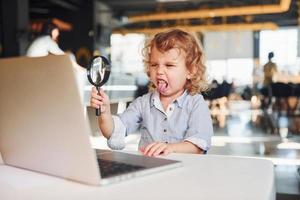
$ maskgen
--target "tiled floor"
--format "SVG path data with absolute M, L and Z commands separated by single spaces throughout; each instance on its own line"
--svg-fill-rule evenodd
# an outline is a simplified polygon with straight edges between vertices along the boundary
M 275 168 L 276 187 L 277 195 L 277 200 L 300 200 L 300 178 L 297 172 L 298 166 L 300 166 L 300 134 L 290 134 L 285 138 L 286 132 L 282 136 L 274 134 L 266 133 L 262 127 L 260 112 L 250 110 L 249 102 L 233 102 L 227 112 L 224 128 L 220 128 L 215 124 L 214 130 L 215 134 L 212 140 L 212 146 L 208 153 L 209 154 L 257 157 L 271 160 L 274 164 Z M 139 135 L 130 135 L 126 139 L 127 141 L 126 150 L 136 150 L 139 139 Z M 106 147 L 106 141 L 101 139 L 93 142 L 101 148 Z

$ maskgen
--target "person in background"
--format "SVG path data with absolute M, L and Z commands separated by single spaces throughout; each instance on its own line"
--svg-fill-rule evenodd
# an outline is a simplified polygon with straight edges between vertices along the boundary
M 274 75 L 277 73 L 277 65 L 273 62 L 272 61 L 273 56 L 274 58 L 274 53 L 272 52 L 271 51 L 268 55 L 268 61 L 263 67 L 264 75 L 264 79 L 263 83 L 264 87 L 267 87 L 272 84 Z
M 136 131 L 141 132 L 141 138 L 139 144 L 139 149 L 144 155 L 151 156 L 166 155 L 173 152 L 190 153 L 204 153 L 211 147 L 211 138 L 213 134 L 212 122 L 209 109 L 200 92 L 207 90 L 207 82 L 205 76 L 206 67 L 203 62 L 203 52 L 198 42 L 195 37 L 188 33 L 178 29 L 168 31 L 159 33 L 144 47 L 144 59 L 146 66 L 146 71 L 150 81 L 150 91 L 146 94 L 134 100 L 124 112 L 116 117 L 112 115 L 110 109 L 110 102 L 109 98 L 101 88 L 99 96 L 96 87 L 92 89 L 90 104 L 95 108 L 101 107 L 101 114 L 98 119 L 98 123 L 102 133 L 108 140 L 109 147 L 113 149 L 123 149 L 125 146 L 125 136 Z
M 26 55 L 30 57 L 34 57 L 47 56 L 48 54 L 61 55 L 65 54 L 63 50 L 61 50 L 57 43 L 58 42 L 59 34 L 60 34 L 59 29 L 56 25 L 51 22 L 46 22 L 43 26 L 40 36 L 37 37 L 30 45 L 27 51 Z
M 51 22 L 46 22 L 43 26 L 40 36 L 37 37 L 30 45 L 27 51 L 27 56 L 30 57 L 37 57 L 46 56 L 50 54 L 55 55 L 62 55 L 67 54 L 70 58 L 76 74 L 76 78 L 79 92 L 82 100 L 83 102 L 84 88 L 85 81 L 86 75 L 86 69 L 81 66 L 77 64 L 76 59 L 73 53 L 69 52 L 66 53 L 62 50 L 60 48 L 57 43 L 59 38 L 60 32 L 58 26 Z
M 274 53 L 272 52 L 271 51 L 268 55 L 268 61 L 263 67 L 264 74 L 263 87 L 261 90 L 261 92 L 264 96 L 262 100 L 262 108 L 266 108 L 270 107 L 272 99 L 272 89 L 271 84 L 272 86 L 274 76 L 277 72 L 277 65 L 273 62 L 272 61 L 273 56 L 274 58 Z

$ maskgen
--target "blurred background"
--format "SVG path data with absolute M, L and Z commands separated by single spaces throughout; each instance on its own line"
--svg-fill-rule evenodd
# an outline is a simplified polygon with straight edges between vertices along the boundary
M 300 0 L 295 0 L 0 0 L 0 58 L 25 56 L 29 46 L 39 35 L 44 24 L 50 21 L 59 27 L 60 34 L 57 43 L 63 51 L 71 53 L 79 64 L 86 69 L 94 55 L 104 55 L 110 59 L 112 66 L 111 78 L 105 88 L 112 101 L 114 113 L 122 112 L 133 99 L 147 92 L 148 79 L 145 73 L 141 51 L 146 40 L 157 32 L 172 28 L 180 28 L 194 33 L 201 42 L 204 50 L 208 77 L 211 90 L 203 94 L 211 111 L 215 135 L 212 142 L 212 147 L 208 154 L 212 154 L 255 157 L 271 160 L 275 165 L 277 199 L 300 199 L 300 105 L 299 101 L 300 91 Z M 81 80 L 84 106 L 90 123 L 93 137 L 92 141 L 106 148 L 105 140 L 100 136 L 93 110 L 88 104 L 91 87 L 84 76 Z M 127 137 L 127 149 L 136 151 L 139 138 L 139 134 L 133 134 Z M 274 67 L 268 68 L 265 63 L 271 63 Z M 266 77 L 271 77 L 271 82 L 266 82 Z M 270 52 L 274 53 L 270 59 Z

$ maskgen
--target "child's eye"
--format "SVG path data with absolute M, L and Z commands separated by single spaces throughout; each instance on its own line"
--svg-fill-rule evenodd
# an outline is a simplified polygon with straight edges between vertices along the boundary
M 175 65 L 171 64 L 167 64 L 166 67 L 175 67 Z
M 155 64 L 150 64 L 150 67 L 157 67 L 159 65 Z

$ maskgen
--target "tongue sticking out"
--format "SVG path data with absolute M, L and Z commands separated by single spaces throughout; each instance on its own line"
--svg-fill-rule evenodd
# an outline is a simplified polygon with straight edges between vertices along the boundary
M 167 86 L 168 86 L 167 82 L 163 81 L 164 80 L 159 80 L 157 86 L 158 91 L 161 93 L 163 93 L 167 90 Z

